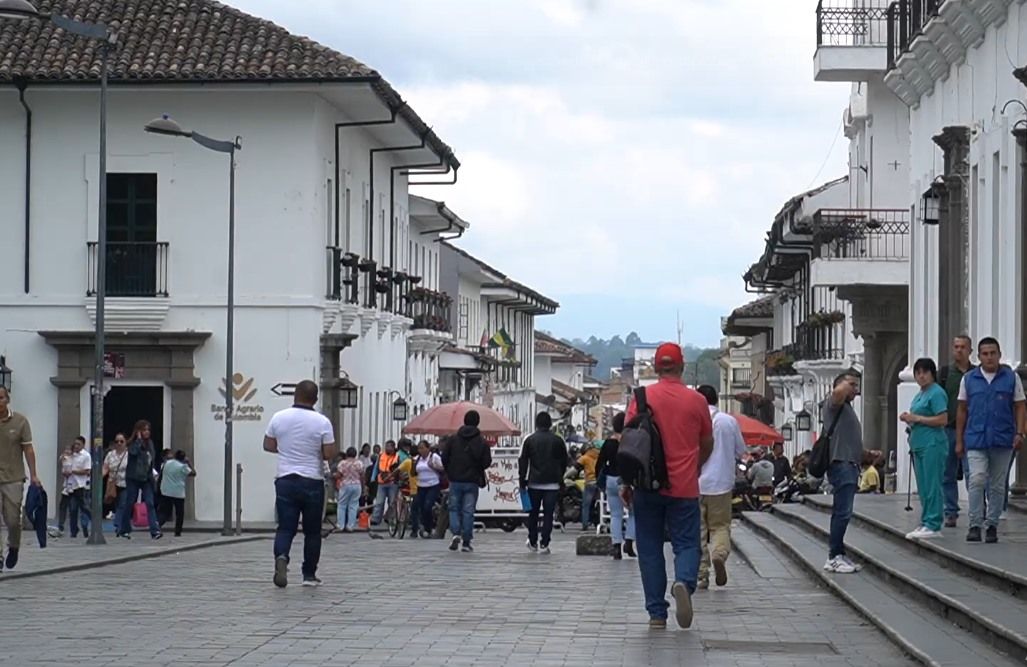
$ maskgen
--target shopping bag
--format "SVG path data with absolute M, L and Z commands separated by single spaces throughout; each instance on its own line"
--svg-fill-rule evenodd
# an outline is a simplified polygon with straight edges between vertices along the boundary
M 147 528 L 149 525 L 149 520 L 147 506 L 144 502 L 137 502 L 133 505 L 131 522 L 132 526 L 138 528 Z

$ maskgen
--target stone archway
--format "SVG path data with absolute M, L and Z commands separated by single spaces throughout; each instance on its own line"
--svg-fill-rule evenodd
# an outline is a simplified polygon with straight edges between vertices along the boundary
M 170 414 L 165 415 L 165 422 L 170 424 L 170 437 L 176 448 L 184 450 L 190 458 L 194 458 L 194 391 L 201 381 L 195 374 L 194 353 L 211 336 L 210 332 L 107 332 L 105 336 L 106 351 L 124 355 L 124 379 L 149 381 L 162 384 L 170 393 Z M 81 390 L 94 379 L 95 357 L 94 353 L 95 331 L 42 331 L 38 334 L 58 352 L 57 374 L 49 379 L 58 391 L 58 442 L 69 442 L 79 433 L 82 413 Z M 187 494 L 186 517 L 195 517 L 194 494 Z

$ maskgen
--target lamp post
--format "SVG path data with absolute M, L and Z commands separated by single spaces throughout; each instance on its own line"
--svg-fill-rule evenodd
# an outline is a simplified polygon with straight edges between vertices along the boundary
M 396 395 L 397 397 L 392 406 L 392 414 L 394 421 L 403 422 L 407 420 L 408 416 L 408 405 L 399 392 L 395 390 L 391 390 L 389 396 Z
M 339 398 L 339 407 L 343 409 L 355 409 L 358 405 L 358 395 L 359 387 L 349 379 L 347 374 L 343 371 L 343 376 L 338 386 Z
M 166 114 L 147 123 L 143 130 L 147 132 L 168 136 L 188 138 L 209 150 L 228 154 L 230 158 L 228 239 L 226 349 L 225 392 L 224 480 L 222 536 L 233 535 L 232 524 L 233 446 L 233 421 L 234 399 L 233 393 L 234 359 L 234 271 L 235 221 L 235 152 L 241 149 L 241 139 L 238 135 L 231 141 L 213 139 L 197 132 L 186 130 Z
M 801 433 L 803 433 L 811 431 L 812 425 L 812 418 L 809 412 L 804 409 L 796 414 L 795 417 L 796 430 Z
M 104 486 L 102 480 L 104 370 L 104 311 L 106 284 L 106 129 L 107 115 L 106 111 L 109 50 L 115 43 L 115 35 L 102 23 L 85 23 L 63 16 L 41 12 L 28 0 L 0 0 L 0 19 L 49 21 L 66 32 L 100 42 L 99 160 L 96 278 L 96 310 L 94 354 L 95 359 L 94 384 L 92 391 L 91 508 L 93 517 L 102 517 Z M 102 531 L 102 521 L 98 520 L 87 541 L 91 544 L 106 544 Z

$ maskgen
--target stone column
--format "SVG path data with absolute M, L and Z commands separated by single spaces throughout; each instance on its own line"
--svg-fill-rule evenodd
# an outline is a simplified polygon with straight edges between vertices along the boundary
M 320 402 L 322 411 L 332 424 L 338 446 L 342 449 L 342 419 L 339 393 L 342 377 L 340 357 L 342 350 L 349 346 L 357 336 L 352 334 L 325 334 L 321 336 L 320 359 Z
M 967 332 L 968 318 L 969 276 L 967 263 L 969 253 L 968 194 L 969 165 L 968 161 L 970 130 L 963 126 L 944 127 L 943 132 L 932 139 L 944 152 L 944 172 L 942 179 L 938 251 L 939 351 L 948 350 L 954 337 Z
M 861 385 L 861 391 L 863 395 L 863 415 L 864 445 L 866 449 L 876 449 L 887 450 L 887 440 L 882 436 L 881 387 L 882 361 L 881 349 L 882 342 L 880 336 L 873 334 L 864 335 L 864 367 Z

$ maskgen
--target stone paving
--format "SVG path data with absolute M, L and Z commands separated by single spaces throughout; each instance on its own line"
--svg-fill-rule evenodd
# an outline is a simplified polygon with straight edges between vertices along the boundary
M 442 540 L 370 540 L 363 534 L 330 536 L 326 541 L 320 574 L 326 585 L 316 589 L 299 587 L 298 557 L 287 589 L 276 589 L 271 582 L 271 544 L 267 539 L 192 551 L 83 571 L 0 581 L 0 656 L 10 665 L 345 665 L 434 667 L 440 665 L 679 665 L 698 666 L 873 665 L 894 666 L 912 664 L 883 635 L 785 561 L 764 563 L 755 571 L 734 555 L 727 588 L 697 592 L 695 628 L 650 631 L 642 604 L 637 566 L 634 561 L 574 556 L 573 534 L 555 536 L 552 556 L 528 553 L 521 529 L 513 534 L 490 531 L 477 537 L 474 554 L 450 553 Z M 749 552 L 765 547 L 753 534 L 745 532 Z

